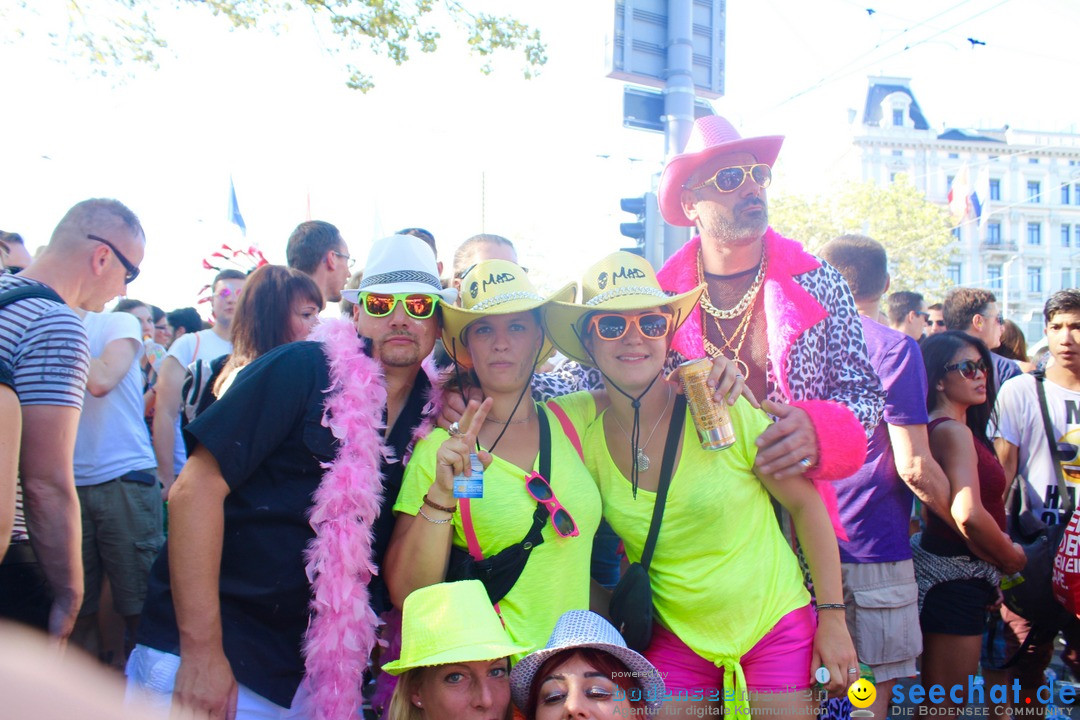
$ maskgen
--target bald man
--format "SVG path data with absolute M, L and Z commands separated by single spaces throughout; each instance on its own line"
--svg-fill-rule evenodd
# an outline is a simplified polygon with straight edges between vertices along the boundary
M 93 198 L 73 206 L 58 224 L 46 248 L 19 275 L 0 274 L 0 298 L 10 291 L 30 294 L 0 307 L 0 358 L 11 366 L 21 407 L 23 430 L 20 448 L 20 489 L 10 547 L 0 566 L 0 616 L 49 631 L 63 642 L 70 634 L 84 596 L 80 512 L 74 484 L 73 459 L 75 437 L 88 375 L 96 371 L 89 356 L 86 331 L 74 308 L 98 312 L 111 299 L 126 292 L 126 285 L 137 277 L 145 248 L 145 236 L 137 216 L 118 201 Z

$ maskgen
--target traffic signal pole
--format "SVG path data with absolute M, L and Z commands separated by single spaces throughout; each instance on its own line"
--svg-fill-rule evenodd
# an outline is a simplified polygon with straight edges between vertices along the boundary
M 694 111 L 695 93 L 693 74 L 693 0 L 668 0 L 668 26 L 667 75 L 664 89 L 665 161 L 682 152 L 686 145 L 695 119 Z M 664 260 L 670 257 L 691 237 L 686 228 L 664 224 L 662 256 Z M 657 257 L 662 254 L 646 248 L 646 257 Z

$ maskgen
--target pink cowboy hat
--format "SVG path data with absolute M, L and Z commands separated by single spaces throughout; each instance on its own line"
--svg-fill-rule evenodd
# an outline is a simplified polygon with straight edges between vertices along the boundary
M 669 224 L 681 226 L 692 226 L 693 222 L 687 218 L 681 206 L 681 193 L 688 179 L 700 165 L 719 155 L 742 152 L 752 154 L 758 162 L 773 166 L 784 140 L 784 136 L 770 136 L 742 138 L 732 124 L 723 117 L 712 115 L 696 119 L 684 152 L 673 157 L 664 168 L 659 185 L 658 197 L 661 214 Z

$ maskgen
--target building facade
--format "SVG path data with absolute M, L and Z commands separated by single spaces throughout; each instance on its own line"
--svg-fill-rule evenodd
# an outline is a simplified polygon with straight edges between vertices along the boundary
M 859 152 L 863 180 L 885 185 L 905 172 L 930 201 L 951 207 L 957 222 L 948 270 L 950 284 L 988 288 L 996 294 L 1006 317 L 1019 324 L 1030 343 L 1042 339 L 1042 307 L 1050 293 L 1080 284 L 1080 134 L 1030 131 L 1011 128 L 981 129 L 931 128 L 914 96 L 907 78 L 871 77 L 862 120 L 856 130 L 854 142 Z M 949 202 L 950 187 L 954 190 L 953 202 Z

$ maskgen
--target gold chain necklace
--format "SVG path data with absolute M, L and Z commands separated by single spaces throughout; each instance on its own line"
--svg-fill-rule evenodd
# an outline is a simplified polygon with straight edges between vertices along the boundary
M 668 394 L 668 399 L 664 408 L 653 427 L 648 438 L 644 444 L 638 446 L 636 458 L 639 471 L 644 472 L 649 470 L 651 463 L 650 459 L 643 448 L 648 446 L 652 439 L 669 406 L 674 396 L 669 387 Z M 617 414 L 612 413 L 612 416 L 617 425 L 629 442 L 633 443 L 629 434 L 622 425 L 618 418 Z
M 701 305 L 704 311 L 715 318 L 725 320 L 735 319 L 745 312 L 754 300 L 763 283 L 767 267 L 767 257 L 763 250 L 762 257 L 754 280 L 737 304 L 728 310 L 722 310 L 713 305 L 707 283 L 701 299 Z M 699 249 L 697 260 L 698 283 L 706 283 L 703 267 L 703 252 Z
M 699 249 L 697 258 L 698 280 L 706 285 L 701 300 L 702 311 L 711 316 L 724 343 L 722 347 L 718 347 L 708 339 L 707 333 L 703 332 L 704 347 L 708 355 L 713 358 L 724 356 L 731 360 L 745 380 L 750 376 L 748 363 L 741 359 L 740 354 L 747 338 L 753 313 L 754 303 L 762 285 L 767 267 L 767 256 L 763 253 L 755 279 L 736 305 L 728 310 L 721 310 L 712 303 L 703 269 L 703 252 Z M 740 320 L 730 337 L 724 331 L 719 321 L 739 318 L 741 314 Z

